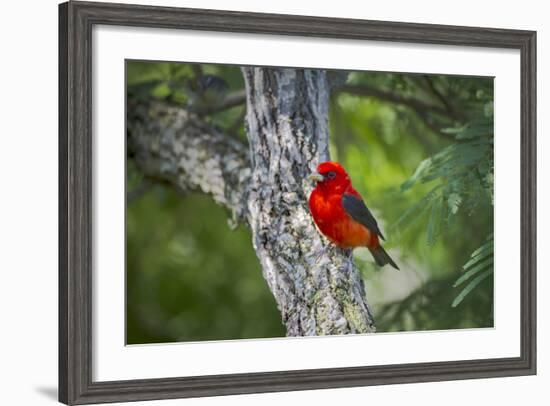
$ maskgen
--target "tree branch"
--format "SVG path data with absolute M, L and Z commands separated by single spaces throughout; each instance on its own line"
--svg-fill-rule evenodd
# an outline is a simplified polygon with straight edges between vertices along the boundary
M 182 191 L 199 190 L 213 197 L 216 202 L 230 210 L 235 220 L 246 220 L 248 210 L 247 206 L 248 186 L 250 178 L 250 161 L 247 147 L 233 138 L 226 136 L 218 130 L 205 124 L 195 115 L 181 108 L 160 102 L 142 103 L 128 101 L 128 153 L 135 159 L 136 163 L 146 176 L 167 181 Z
M 438 90 L 434 83 L 429 75 L 422 75 L 423 78 L 429 90 L 441 103 L 445 108 L 449 115 L 455 119 L 464 119 L 464 117 L 461 117 L 456 111 L 452 105 L 449 101 L 448 97 L 444 97 L 446 96 Z
M 367 85 L 355 85 L 345 84 L 335 89 L 339 92 L 342 92 L 359 96 L 364 96 L 373 97 L 396 104 L 400 104 L 409 107 L 416 112 L 431 112 L 450 118 L 454 118 L 447 110 L 435 105 L 427 103 L 418 99 L 409 97 L 405 97 L 395 93 L 381 90 Z
M 197 107 L 193 109 L 193 113 L 194 112 L 201 116 L 206 115 L 214 114 L 244 104 L 246 100 L 246 97 L 244 89 L 235 91 L 226 95 L 220 103 L 211 106 Z
M 456 141 L 452 135 L 444 133 L 441 128 L 429 119 L 429 113 L 434 113 L 450 119 L 456 119 L 454 113 L 435 105 L 427 103 L 421 100 L 403 96 L 371 87 L 366 85 L 353 85 L 345 84 L 339 87 L 334 91 L 360 96 L 373 97 L 388 102 L 405 106 L 414 111 L 417 115 L 425 124 L 430 129 L 437 134 L 452 141 Z

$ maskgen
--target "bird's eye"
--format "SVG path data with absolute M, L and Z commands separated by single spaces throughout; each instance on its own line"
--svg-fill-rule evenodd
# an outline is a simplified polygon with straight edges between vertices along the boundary
M 336 173 L 333 171 L 331 171 L 327 173 L 327 178 L 330 179 L 334 179 L 336 177 Z

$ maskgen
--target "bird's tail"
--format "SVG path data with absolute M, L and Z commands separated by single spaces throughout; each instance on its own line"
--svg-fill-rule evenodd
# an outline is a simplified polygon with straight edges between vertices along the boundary
M 373 256 L 377 265 L 382 266 L 386 265 L 384 264 L 389 264 L 396 269 L 399 270 L 399 268 L 397 265 L 383 248 L 380 244 L 378 247 L 374 248 L 367 247 Z

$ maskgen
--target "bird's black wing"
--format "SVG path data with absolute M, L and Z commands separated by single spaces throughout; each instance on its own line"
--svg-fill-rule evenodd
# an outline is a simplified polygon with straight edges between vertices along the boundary
M 347 214 L 352 217 L 355 221 L 359 222 L 373 232 L 374 232 L 384 240 L 385 239 L 382 233 L 379 228 L 376 220 L 361 198 L 359 198 L 353 195 L 344 193 L 342 197 L 342 205 Z

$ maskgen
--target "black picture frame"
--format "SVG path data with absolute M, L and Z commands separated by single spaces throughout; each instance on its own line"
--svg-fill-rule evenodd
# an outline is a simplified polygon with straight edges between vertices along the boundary
M 68 404 L 79 404 L 239 394 L 463 379 L 529 375 L 536 373 L 536 32 L 528 31 L 314 17 L 100 3 L 72 2 L 59 4 L 59 401 Z M 518 49 L 521 55 L 521 308 L 521 355 L 516 358 L 507 358 L 342 368 L 337 368 L 158 379 L 99 382 L 92 381 L 92 201 L 92 102 L 91 98 L 92 28 L 95 24 L 269 34 L 464 46 Z

